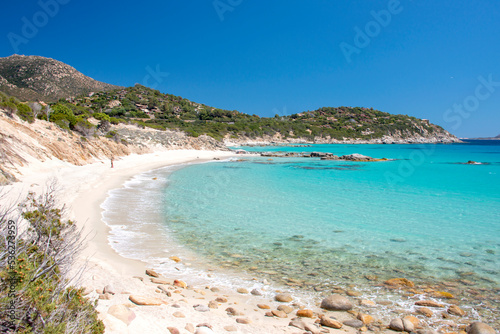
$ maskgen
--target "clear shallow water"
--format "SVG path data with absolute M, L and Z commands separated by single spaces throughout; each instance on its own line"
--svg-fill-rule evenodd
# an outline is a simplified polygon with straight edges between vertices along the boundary
M 497 294 L 500 280 L 500 142 L 488 142 L 489 145 L 458 144 L 450 145 L 315 145 L 311 147 L 272 147 L 244 148 L 250 151 L 322 151 L 337 154 L 361 153 L 377 158 L 399 159 L 394 161 L 359 163 L 300 158 L 244 158 L 239 160 L 188 166 L 177 171 L 161 170 L 146 174 L 130 182 L 125 190 L 117 190 L 105 204 L 108 221 L 113 221 L 113 211 L 123 217 L 125 205 L 132 225 L 114 225 L 111 240 L 123 255 L 142 259 L 149 258 L 159 264 L 169 255 L 156 248 L 165 239 L 166 248 L 177 247 L 173 252 L 192 252 L 204 262 L 217 266 L 252 272 L 282 284 L 297 285 L 302 289 L 322 292 L 339 285 L 345 287 L 351 284 L 368 296 L 376 289 L 376 284 L 364 277 L 378 276 L 377 282 L 394 277 L 405 277 L 418 282 L 455 282 L 455 289 L 461 290 L 461 285 L 484 289 Z M 487 307 L 494 314 L 499 310 L 493 299 Z M 468 160 L 486 163 L 481 165 L 465 165 Z M 153 240 L 145 247 L 145 238 Z

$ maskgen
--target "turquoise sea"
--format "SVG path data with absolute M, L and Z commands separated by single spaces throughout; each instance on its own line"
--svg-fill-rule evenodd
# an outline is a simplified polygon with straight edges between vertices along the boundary
M 500 141 L 472 141 L 463 144 L 433 145 L 320 145 L 285 147 L 241 147 L 247 151 L 330 152 L 339 155 L 355 153 L 392 160 L 380 162 L 353 162 L 321 160 L 317 158 L 275 158 L 242 156 L 235 159 L 156 170 L 136 177 L 122 189 L 115 190 L 104 204 L 104 217 L 112 229 L 111 241 L 116 250 L 126 256 L 149 260 L 160 267 L 173 252 L 195 254 L 199 260 L 198 267 L 225 268 L 234 272 L 245 272 L 282 286 L 318 294 L 336 287 L 350 288 L 368 296 L 381 289 L 380 283 L 392 277 L 405 277 L 421 285 L 439 285 L 439 289 L 452 292 L 475 317 L 497 322 L 500 281 Z M 481 164 L 466 164 L 470 159 Z

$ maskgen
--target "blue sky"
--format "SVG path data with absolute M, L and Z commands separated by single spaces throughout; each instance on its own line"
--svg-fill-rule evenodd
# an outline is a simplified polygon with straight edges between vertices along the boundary
M 55 58 L 98 80 L 124 86 L 145 83 L 159 90 L 213 106 L 263 116 L 294 113 L 326 106 L 356 106 L 369 107 L 396 114 L 405 114 L 428 119 L 460 137 L 493 136 L 500 134 L 500 2 L 496 0 L 469 1 L 453 0 L 362 0 L 260 1 L 256 0 L 114 1 L 41 0 L 37 1 L 10 1 L 4 4 L 0 16 L 0 56 L 8 56 L 15 53 Z

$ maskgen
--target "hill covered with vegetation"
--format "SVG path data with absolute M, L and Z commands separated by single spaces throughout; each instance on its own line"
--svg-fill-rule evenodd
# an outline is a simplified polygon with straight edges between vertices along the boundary
M 8 57 L 0 58 L 0 90 L 23 101 L 39 101 L 54 102 L 61 98 L 67 98 L 81 94 L 87 94 L 91 92 L 102 91 L 118 88 L 120 87 L 97 81 L 87 76 L 86 76 L 69 65 L 53 59 L 37 56 L 31 56 L 13 55 Z
M 100 92 L 87 96 L 80 96 L 60 103 L 69 103 L 76 107 L 112 117 L 115 122 L 131 122 L 158 129 L 174 129 L 184 131 L 193 136 L 205 134 L 217 139 L 229 138 L 236 139 L 242 137 L 249 138 L 278 137 L 284 139 L 302 139 L 308 141 L 316 141 L 320 138 L 327 140 L 340 140 L 348 139 L 371 140 L 388 136 L 397 136 L 401 138 L 409 138 L 413 136 L 430 137 L 440 135 L 454 137 L 440 127 L 423 120 L 404 115 L 394 115 L 369 108 L 351 107 L 327 107 L 286 116 L 262 117 L 250 115 L 233 110 L 225 110 L 194 102 L 178 96 L 167 94 L 140 85 L 104 92 Z

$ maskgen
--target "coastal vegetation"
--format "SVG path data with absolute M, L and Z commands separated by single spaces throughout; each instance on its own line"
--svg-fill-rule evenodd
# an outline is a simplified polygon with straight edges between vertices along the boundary
M 94 303 L 85 298 L 83 289 L 77 288 L 71 284 L 70 268 L 82 245 L 82 239 L 74 222 L 63 218 L 64 208 L 57 205 L 54 196 L 54 187 L 39 197 L 31 193 L 17 207 L 13 206 L 7 207 L 2 205 L 0 212 L 0 332 L 33 333 L 104 333 L 104 325 L 98 318 Z
M 63 99 L 42 107 L 39 103 L 24 104 L 15 98 L 1 94 L 0 99 L 4 108 L 18 114 L 22 119 L 32 122 L 35 117 L 53 122 L 63 129 L 75 131 L 85 136 L 100 135 L 114 137 L 109 132 L 110 126 L 122 123 L 162 130 L 170 129 L 184 132 L 193 137 L 207 135 L 217 140 L 225 138 L 260 138 L 265 136 L 289 139 L 301 139 L 312 142 L 319 138 L 340 140 L 349 139 L 370 140 L 392 135 L 407 136 L 427 136 L 436 133 L 447 133 L 440 127 L 432 124 L 427 121 L 404 115 L 393 115 L 370 108 L 354 107 L 327 107 L 295 114 L 270 117 L 260 117 L 256 115 L 250 115 L 233 110 L 218 109 L 170 94 L 164 94 L 156 90 L 139 85 L 132 87 L 83 95 L 73 98 Z

